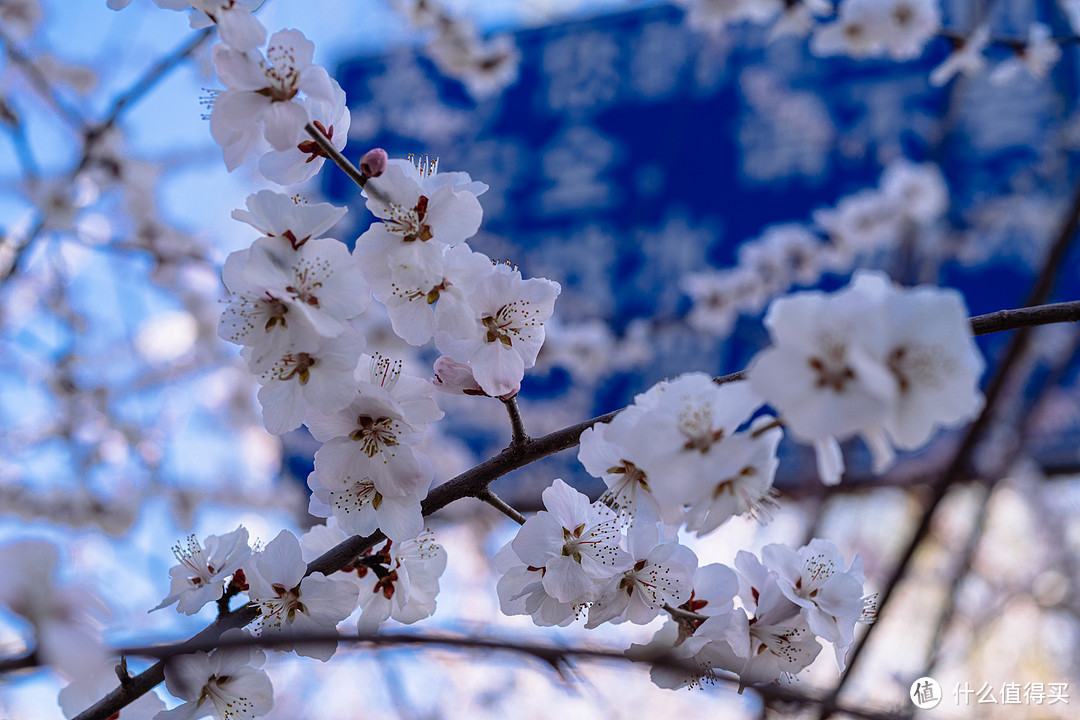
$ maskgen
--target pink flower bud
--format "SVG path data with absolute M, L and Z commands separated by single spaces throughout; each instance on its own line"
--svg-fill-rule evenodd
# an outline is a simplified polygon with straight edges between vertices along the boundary
M 471 367 L 467 364 L 459 363 L 446 356 L 440 356 L 434 363 L 435 378 L 432 379 L 432 383 L 438 390 L 451 394 L 482 395 L 486 394 L 480 387 L 473 375 Z
M 361 171 L 365 177 L 370 178 L 378 177 L 385 171 L 388 161 L 388 156 L 385 150 L 380 148 L 376 148 L 369 151 L 362 156 L 360 163 L 360 167 Z

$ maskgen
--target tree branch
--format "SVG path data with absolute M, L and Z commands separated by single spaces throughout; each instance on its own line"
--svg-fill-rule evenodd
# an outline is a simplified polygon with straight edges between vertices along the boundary
M 490 489 L 486 488 L 477 494 L 477 498 L 493 507 L 520 525 L 522 525 L 526 522 L 526 518 L 522 514 L 496 495 Z
M 512 397 L 502 401 L 508 413 L 512 429 L 512 433 L 511 446 L 521 445 L 528 441 L 528 436 L 524 428 L 516 398 Z
M 1080 322 L 1080 301 L 1073 301 L 1008 310 L 1004 310 L 971 318 L 972 331 L 975 336 L 1029 327 L 1066 322 Z
M 369 179 L 338 150 L 326 136 L 310 122 L 303 126 L 305 130 L 319 146 L 328 157 L 362 189 L 364 189 Z

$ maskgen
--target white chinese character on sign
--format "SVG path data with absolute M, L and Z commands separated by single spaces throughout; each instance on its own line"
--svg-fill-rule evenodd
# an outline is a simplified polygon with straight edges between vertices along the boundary
M 1044 683 L 1039 682 L 1035 683 L 1025 683 L 1023 694 L 1025 703 L 1030 704 L 1042 705 L 1046 699 Z

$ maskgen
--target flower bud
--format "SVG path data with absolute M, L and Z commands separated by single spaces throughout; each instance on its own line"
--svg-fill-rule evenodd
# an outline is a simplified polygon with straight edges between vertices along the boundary
M 468 364 L 456 362 L 447 356 L 440 356 L 434 363 L 433 368 L 436 376 L 432 379 L 432 383 L 438 390 L 451 394 L 486 395 L 475 379 L 471 368 Z
M 385 150 L 380 148 L 376 148 L 369 151 L 363 155 L 360 161 L 360 168 L 365 178 L 371 178 L 378 177 L 385 171 L 388 161 L 388 156 Z

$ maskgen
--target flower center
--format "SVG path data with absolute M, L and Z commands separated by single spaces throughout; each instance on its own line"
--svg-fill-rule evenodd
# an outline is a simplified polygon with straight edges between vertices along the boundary
M 351 439 L 364 443 L 364 452 L 368 457 L 372 457 L 384 448 L 397 445 L 396 431 L 393 420 L 389 418 L 374 418 L 364 415 L 360 415 L 357 420 L 358 428 L 349 435 Z

